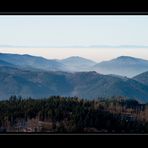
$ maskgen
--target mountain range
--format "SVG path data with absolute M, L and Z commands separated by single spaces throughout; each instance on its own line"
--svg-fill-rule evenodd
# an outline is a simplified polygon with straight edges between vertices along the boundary
M 25 69 L 38 69 L 48 71 L 61 71 L 72 72 L 91 71 L 95 71 L 101 74 L 111 74 L 124 76 L 131 77 L 131 78 L 141 73 L 148 71 L 148 60 L 127 56 L 122 56 L 106 61 L 98 62 L 98 63 L 88 59 L 77 56 L 68 57 L 68 58 L 60 60 L 54 59 L 48 59 L 41 57 L 33 56 L 25 54 L 24 55 L 14 54 L 10 54 L 0 53 L 0 66 L 2 62 L 4 63 L 5 61 L 5 65 L 13 67 L 17 67 Z
M 130 98 L 134 98 L 139 99 L 142 101 L 147 101 L 148 95 L 148 85 L 141 83 L 139 79 L 137 82 L 137 80 L 124 77 L 119 77 L 112 75 L 105 75 L 99 74 L 93 71 L 91 72 L 78 72 L 72 73 L 56 71 L 44 71 L 38 70 L 40 71 L 22 70 L 17 68 L 7 67 L 5 66 L 0 68 L 0 99 L 7 99 L 12 95 L 19 95 L 25 97 L 32 97 L 36 98 L 45 97 L 56 95 L 65 96 L 75 96 L 88 99 L 94 99 L 100 97 L 120 96 L 124 96 Z
M 94 70 L 101 73 L 106 74 L 113 74 L 125 76 L 129 77 L 133 77 L 133 76 L 137 75 L 146 71 L 148 71 L 148 60 L 144 60 L 139 58 L 137 58 L 126 56 L 122 56 L 118 57 L 114 59 L 108 61 L 104 61 L 97 64 L 93 66 L 92 70 Z
M 8 99 L 12 95 L 19 95 L 25 97 L 30 97 L 39 98 L 51 96 L 55 95 L 66 96 L 77 96 L 83 98 L 90 99 L 94 99 L 100 97 L 120 96 L 124 96 L 128 98 L 134 98 L 146 102 L 148 101 L 148 77 L 147 60 L 140 59 L 132 57 L 122 56 L 112 60 L 98 63 L 92 61 L 84 58 L 78 57 L 71 57 L 66 59 L 60 60 L 49 60 L 42 57 L 38 57 L 29 55 L 7 54 L 1 53 L 0 56 L 0 99 Z M 131 77 L 124 76 L 127 72 Z M 108 74 L 102 74 L 106 72 Z M 95 68 L 98 70 L 93 70 Z M 137 73 L 137 76 L 134 75 Z

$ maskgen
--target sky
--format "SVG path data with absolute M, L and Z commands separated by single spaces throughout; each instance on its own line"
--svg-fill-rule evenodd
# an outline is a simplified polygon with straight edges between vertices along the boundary
M 112 58 L 115 56 L 125 55 L 127 54 L 129 55 L 143 58 L 148 59 L 148 16 L 146 15 L 17 15 L 0 15 L 0 52 L 9 52 L 24 53 L 43 56 L 47 58 L 64 58 L 70 56 L 82 56 L 90 59 L 97 60 L 103 60 Z M 110 46 L 130 45 L 139 46 L 147 46 L 147 48 L 116 48 L 110 48 L 98 47 L 103 45 Z M 98 48 L 89 48 L 95 46 Z M 11 46 L 14 48 L 7 48 Z M 18 46 L 22 46 L 21 48 Z

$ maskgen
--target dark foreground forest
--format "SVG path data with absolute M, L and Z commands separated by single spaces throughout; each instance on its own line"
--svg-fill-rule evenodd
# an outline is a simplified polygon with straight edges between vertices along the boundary
M 126 100 L 122 97 L 114 97 L 107 99 L 100 98 L 96 100 L 89 100 L 81 99 L 74 97 L 66 97 L 54 96 L 49 98 L 37 99 L 33 99 L 31 98 L 27 99 L 23 99 L 20 97 L 13 96 L 8 100 L 0 101 L 0 133 L 11 132 L 38 132 L 61 133 L 121 133 L 148 133 L 148 104 L 142 104 L 135 100 Z

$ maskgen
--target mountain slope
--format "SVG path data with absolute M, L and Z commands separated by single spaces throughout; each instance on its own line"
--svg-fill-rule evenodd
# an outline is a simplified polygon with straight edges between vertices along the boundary
M 90 68 L 96 64 L 94 61 L 86 59 L 87 58 L 84 58 L 76 56 L 71 56 L 73 57 L 70 57 L 59 61 L 61 62 L 65 65 L 72 71 L 84 71 L 82 70 L 86 71 L 87 69 L 87 71 L 91 69 Z
M 42 57 L 33 56 L 25 54 L 24 55 L 14 54 L 8 54 L 0 53 L 0 60 L 2 60 L 18 66 L 22 68 L 26 67 L 31 68 L 35 68 L 44 70 L 59 71 L 57 70 L 61 71 L 60 70 L 62 71 L 67 70 L 65 66 L 61 63 L 55 60 L 49 60 Z
M 4 61 L 2 60 L 0 60 L 0 66 L 5 66 L 14 67 L 16 66 L 12 64 Z
M 78 96 L 86 98 L 97 98 L 98 96 L 102 97 L 117 96 L 126 96 L 130 98 L 139 98 L 142 100 L 144 100 L 148 98 L 148 87 L 134 80 L 127 78 L 122 78 L 114 76 L 107 75 L 103 75 L 93 72 L 85 72 L 87 73 L 81 72 L 83 73 L 76 73 L 74 77 L 73 76 L 73 81 L 72 81 L 75 86 L 75 88 L 72 94 Z
M 69 96 L 76 96 L 89 99 L 94 99 L 98 97 L 121 96 L 125 96 L 131 98 L 135 98 L 139 99 L 143 101 L 147 101 L 148 95 L 148 86 L 145 85 L 135 80 L 134 80 L 127 78 L 118 77 L 109 75 L 102 75 L 92 71 L 93 72 L 78 72 L 74 73 L 60 72 L 54 72 L 39 71 L 21 70 L 17 68 L 3 67 L 1 67 L 0 74 L 0 99 L 7 99 L 12 95 L 20 95 L 24 97 L 29 97 L 29 96 L 37 98 L 43 97 L 54 96 L 52 95 Z
M 53 72 L 37 71 L 21 70 L 17 68 L 3 67 L 2 67 L 0 71 L 0 82 L 1 80 L 0 87 L 0 99 L 6 99 L 10 97 L 12 95 L 20 95 L 26 97 L 33 97 L 37 98 L 46 96 L 55 95 L 69 95 L 69 94 L 71 91 L 71 87 L 67 81 L 66 78 L 66 74 L 60 74 L 60 72 Z
M 143 73 L 142 73 L 132 78 L 139 82 L 144 83 L 142 84 L 148 85 L 148 71 Z
M 148 60 L 145 60 L 137 58 L 126 56 L 120 56 L 120 57 L 113 59 L 109 61 L 107 61 L 101 62 L 95 65 L 92 69 L 95 70 L 100 73 L 107 74 L 115 74 L 125 76 L 132 77 L 143 72 L 147 71 L 148 69 Z

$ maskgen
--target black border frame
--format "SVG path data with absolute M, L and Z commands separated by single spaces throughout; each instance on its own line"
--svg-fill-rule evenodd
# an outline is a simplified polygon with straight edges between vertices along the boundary
M 73 12 L 75 11 L 71 12 L 65 12 L 67 11 L 63 12 L 64 11 L 58 12 L 24 12 L 26 11 L 22 12 L 21 11 L 19 12 L 15 11 L 9 12 L 1 12 L 0 10 L 0 15 L 148 15 L 148 11 L 142 12 L 135 12 L 137 11 L 133 12 L 129 12 L 131 11 L 127 12 L 121 11 L 122 12 L 115 11 L 103 12 L 104 11 L 100 12 L 102 11 L 98 12 Z
M 103 148 L 107 143 L 108 145 L 106 146 L 115 146 L 119 147 L 122 146 L 120 145 L 128 147 L 126 146 L 130 144 L 125 143 L 127 142 L 131 142 L 133 144 L 139 145 L 141 147 L 148 140 L 145 140 L 143 136 L 148 134 L 100 134 L 94 133 L 96 134 L 91 133 L 85 134 L 86 133 L 79 134 L 75 133 L 69 134 L 63 134 L 57 133 L 53 134 L 43 133 L 35 134 L 29 133 L 31 134 L 23 133 L 7 133 L 5 134 L 0 134 L 1 144 L 2 145 L 7 146 L 5 145 L 12 146 L 19 146 L 19 148 L 23 146 L 45 146 L 47 145 L 45 144 L 50 144 L 46 146 L 68 146 L 68 147 L 75 146 L 85 146 L 94 147 L 97 143 L 97 147 L 102 146 L 103 144 Z M 132 11 L 134 12 L 117 11 L 111 12 L 113 11 L 105 12 L 106 11 L 98 12 L 99 11 L 93 12 L 94 11 L 86 12 L 87 11 L 81 12 L 68 12 L 64 11 L 58 12 L 53 11 L 51 12 L 47 11 L 43 11 L 37 12 L 38 11 L 30 12 L 32 11 L 24 12 L 15 11 L 5 12 L 6 11 L 0 12 L 0 15 L 148 15 L 148 11 L 143 10 L 145 11 L 138 11 L 140 12 Z M 130 135 L 137 136 L 132 139 L 131 139 Z M 117 144 L 119 143 L 117 142 L 123 142 L 121 143 Z M 141 135 L 141 139 L 139 138 Z

